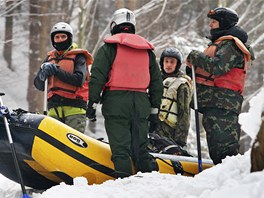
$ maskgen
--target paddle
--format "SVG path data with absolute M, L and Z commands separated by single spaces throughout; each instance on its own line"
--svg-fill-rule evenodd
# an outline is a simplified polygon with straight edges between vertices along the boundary
M 22 176 L 18 162 L 18 161 L 14 145 L 10 130 L 8 121 L 7 117 L 8 118 L 12 117 L 10 116 L 8 108 L 4 106 L 2 99 L 2 96 L 6 95 L 4 93 L 0 93 L 0 109 L 1 113 L 3 116 L 3 118 L 6 130 L 7 135 L 11 149 L 13 159 L 17 174 L 18 175 L 21 187 L 22 188 L 23 198 L 29 198 L 29 197 L 26 192 L 22 177 Z
M 198 106 L 197 97 L 196 83 L 195 76 L 195 69 L 193 65 L 192 70 L 192 78 L 193 82 L 194 96 L 193 94 L 194 99 L 194 103 L 195 119 L 196 128 L 197 144 L 198 160 L 198 169 L 200 173 L 202 171 L 202 167 L 201 150 L 200 133 L 199 118 Z

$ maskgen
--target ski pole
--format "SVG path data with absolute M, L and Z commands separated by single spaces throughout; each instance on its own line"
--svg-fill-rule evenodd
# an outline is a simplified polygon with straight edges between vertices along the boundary
M 197 144 L 198 160 L 198 171 L 200 172 L 202 171 L 202 167 L 201 150 L 200 133 L 199 117 L 198 106 L 197 97 L 196 82 L 195 69 L 193 65 L 192 67 L 192 77 L 193 83 L 194 95 L 193 93 L 194 100 L 194 104 L 195 118 L 196 134 L 197 140 Z
M 46 115 L 47 115 L 47 102 L 48 92 L 47 94 L 48 90 L 48 79 L 45 79 L 44 84 L 44 91 L 43 106 L 43 114 Z M 44 62 L 41 66 L 41 71 L 45 65 L 45 63 L 48 63 L 48 61 Z
M 43 109 L 43 114 L 46 115 L 47 115 L 47 91 L 48 81 L 46 78 L 44 86 L 44 94 Z
M 6 95 L 4 93 L 0 93 L 0 99 L 1 113 L 3 114 L 3 118 L 6 130 L 6 131 L 10 146 L 14 163 L 19 180 L 21 187 L 23 195 L 23 198 L 29 198 L 29 197 L 26 192 L 22 177 L 22 176 L 18 162 L 18 161 L 14 145 L 10 130 L 9 125 L 7 118 L 7 115 L 9 115 L 9 112 L 7 108 L 1 108 L 5 106 L 3 106 L 2 96 Z

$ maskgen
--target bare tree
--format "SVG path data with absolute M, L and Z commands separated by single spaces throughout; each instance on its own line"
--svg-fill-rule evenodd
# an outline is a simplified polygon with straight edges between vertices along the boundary
M 47 13 L 50 8 L 49 9 L 50 2 L 48 1 L 42 1 L 39 3 L 40 7 L 40 22 L 41 26 L 39 34 L 39 44 L 38 48 L 39 50 L 39 54 L 38 63 L 40 63 L 42 62 L 47 55 L 47 47 L 49 43 L 50 39 L 49 38 L 49 31 L 51 26 L 50 22 L 50 17 L 44 13 Z M 36 102 L 36 109 L 33 111 L 43 111 L 44 109 L 43 105 L 44 101 L 44 92 L 42 92 L 37 91 L 33 93 L 35 93 L 36 94 L 30 97 L 34 97 Z M 35 71 L 34 76 L 30 77 L 33 78 L 36 76 L 36 72 L 37 70 L 40 66 L 40 64 L 39 65 L 35 65 L 33 66 Z M 30 85 L 33 86 L 33 85 L 34 84 Z M 42 108 L 43 106 L 43 110 Z
M 124 0 L 116 0 L 115 2 L 115 6 L 118 10 L 118 8 L 123 8 L 125 3 Z
M 89 17 L 86 22 L 86 31 L 85 29 L 86 34 L 84 47 L 89 51 L 90 51 L 91 53 L 94 48 L 95 44 L 98 39 L 99 35 L 100 17 L 99 13 L 100 7 L 99 2 L 100 1 L 96 0 L 92 6 L 91 4 L 91 8 L 89 13 Z
M 33 81 L 36 74 L 36 70 L 38 69 L 41 62 L 40 63 L 39 56 L 40 56 L 39 51 L 39 45 L 40 25 L 38 16 L 39 12 L 39 6 L 38 2 L 34 0 L 30 0 L 29 3 L 30 3 L 30 7 L 29 11 L 30 15 L 29 19 L 30 23 L 29 28 L 29 36 L 30 44 L 29 49 L 30 47 L 29 60 L 29 73 L 28 86 L 28 90 L 27 101 L 31 101 L 29 107 L 29 111 L 34 111 L 38 109 L 39 109 L 38 104 L 38 97 L 33 97 L 36 95 L 36 91 L 33 85 Z
M 7 63 L 9 70 L 10 68 L 13 72 L 12 63 L 12 50 L 13 28 L 13 18 L 12 14 L 13 12 L 13 8 L 14 2 L 12 1 L 6 1 L 6 15 L 5 20 L 6 18 L 5 25 L 5 39 L 4 46 L 3 55 Z
M 137 0 L 128 0 L 127 4 L 127 8 L 133 11 L 134 10 L 138 7 L 136 7 L 137 3 Z
M 80 8 L 78 20 L 78 46 L 81 48 L 88 44 L 90 36 L 91 36 L 95 24 L 94 23 L 95 18 L 94 15 L 95 15 L 98 3 L 98 0 L 79 0 L 79 8 Z

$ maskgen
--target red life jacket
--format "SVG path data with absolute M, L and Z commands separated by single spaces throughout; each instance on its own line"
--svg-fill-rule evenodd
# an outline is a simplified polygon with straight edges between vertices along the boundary
M 197 83 L 209 86 L 213 86 L 225 88 L 235 91 L 239 92 L 242 96 L 244 92 L 244 85 L 246 76 L 247 64 L 247 63 L 250 59 L 250 53 L 243 43 L 236 37 L 230 36 L 223 36 L 216 40 L 213 45 L 211 45 L 207 48 L 205 49 L 204 54 L 205 54 L 211 57 L 214 57 L 218 45 L 224 40 L 233 40 L 239 49 L 243 52 L 244 60 L 244 65 L 243 69 L 237 68 L 233 68 L 228 72 L 222 75 L 216 76 L 209 73 L 199 67 L 196 68 L 196 81 Z
M 154 46 L 147 41 L 147 40 L 140 36 L 135 34 L 121 33 L 109 37 L 104 40 L 105 43 L 116 43 L 117 47 L 116 56 L 109 74 L 109 80 L 105 86 L 106 89 L 115 90 L 128 90 L 133 91 L 146 92 L 150 82 L 149 60 L 148 49 L 154 50 Z
M 73 99 L 80 99 L 86 101 L 88 100 L 88 94 L 89 96 L 88 87 L 88 83 L 90 76 L 89 69 L 88 71 L 88 66 L 93 63 L 93 58 L 91 54 L 87 51 L 82 49 L 73 49 L 68 52 L 62 56 L 57 56 L 58 51 L 55 50 L 48 52 L 48 61 L 52 63 L 55 63 L 61 67 L 59 68 L 70 73 L 74 73 L 74 62 L 77 54 L 84 54 L 86 58 L 87 77 L 82 87 L 79 87 L 71 85 L 62 81 L 55 76 L 54 75 L 48 78 L 48 99 L 52 97 L 54 95 L 58 95 L 66 98 Z

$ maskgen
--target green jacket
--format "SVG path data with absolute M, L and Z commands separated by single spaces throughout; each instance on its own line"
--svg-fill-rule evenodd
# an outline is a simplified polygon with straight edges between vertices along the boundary
M 116 109 L 116 106 L 122 106 L 122 104 L 128 103 L 130 99 L 135 101 L 139 105 L 143 104 L 143 106 L 137 108 L 146 108 L 144 115 L 149 113 L 150 110 L 149 107 L 155 108 L 159 108 L 163 91 L 163 87 L 161 75 L 158 66 L 156 62 L 155 54 L 150 50 L 148 50 L 150 62 L 150 82 L 148 90 L 148 94 L 139 92 L 125 91 L 116 91 L 103 90 L 102 99 L 100 94 L 108 80 L 109 76 L 109 72 L 114 61 L 116 55 L 116 51 L 117 47 L 116 44 L 111 44 L 105 43 L 98 51 L 91 69 L 91 78 L 89 84 L 89 101 L 96 102 L 108 103 L 109 101 L 108 97 L 112 98 L 113 107 L 114 109 L 108 108 L 112 105 L 107 105 L 107 109 L 103 108 L 104 114 L 115 115 L 124 115 L 126 118 L 126 110 L 121 109 Z
M 206 55 L 202 52 L 194 50 L 188 55 L 187 59 L 192 65 L 200 67 L 211 74 L 216 75 L 221 75 L 226 73 L 233 68 L 244 68 L 244 61 L 243 54 L 241 51 L 232 40 L 227 40 L 222 42 L 218 45 L 215 53 L 215 57 L 210 57 Z M 220 108 L 232 111 L 239 114 L 240 113 L 243 100 L 243 96 L 236 92 L 232 90 L 224 88 L 207 86 L 205 85 L 197 84 L 197 89 L 198 107 L 200 112 L 203 112 L 204 108 Z

